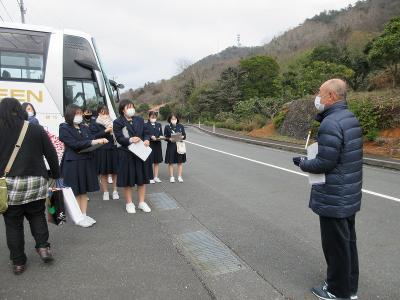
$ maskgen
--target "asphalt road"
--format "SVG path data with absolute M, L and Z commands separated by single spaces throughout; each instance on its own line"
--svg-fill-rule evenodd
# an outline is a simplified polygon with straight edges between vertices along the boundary
M 306 178 L 294 172 L 300 171 L 291 163 L 291 153 L 214 137 L 192 128 L 187 130 L 188 140 L 188 161 L 184 169 L 184 184 L 168 184 L 166 168 L 162 168 L 161 176 L 165 183 L 149 186 L 148 193 L 166 193 L 174 198 L 180 208 L 169 210 L 155 210 L 150 214 L 126 215 L 122 200 L 105 202 L 100 199 L 100 194 L 91 194 L 90 213 L 98 222 L 93 228 L 84 229 L 68 224 L 59 228 L 51 225 L 51 240 L 57 261 L 51 266 L 44 266 L 32 251 L 33 241 L 27 229 L 26 234 L 26 246 L 29 262 L 27 272 L 18 278 L 11 274 L 4 232 L 4 223 L 0 222 L 0 299 L 243 299 L 316 299 L 308 292 L 312 286 L 321 283 L 325 276 L 325 264 L 321 248 L 318 217 L 308 209 L 309 187 Z M 360 280 L 359 299 L 400 299 L 400 221 L 400 176 L 399 172 L 364 166 L 364 189 L 370 193 L 364 193 L 362 208 L 356 220 L 360 261 Z M 216 275 L 205 272 L 178 242 L 180 234 L 196 231 L 207 232 L 221 242 L 244 265 L 242 270 Z

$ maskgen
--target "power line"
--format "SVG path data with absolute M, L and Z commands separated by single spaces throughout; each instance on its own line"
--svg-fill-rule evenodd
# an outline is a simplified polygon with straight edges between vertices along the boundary
M 13 23 L 13 21 L 14 21 L 10 14 L 9 13 L 7 9 L 2 0 L 0 0 L 0 2 L 2 5 L 6 13 Z
M 0 14 L 0 18 L 3 22 L 4 20 Z

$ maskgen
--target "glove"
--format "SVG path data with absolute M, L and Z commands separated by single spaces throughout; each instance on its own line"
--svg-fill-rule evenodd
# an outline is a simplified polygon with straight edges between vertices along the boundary
M 306 159 L 305 157 L 293 157 L 293 162 L 296 166 L 300 166 L 300 163 Z

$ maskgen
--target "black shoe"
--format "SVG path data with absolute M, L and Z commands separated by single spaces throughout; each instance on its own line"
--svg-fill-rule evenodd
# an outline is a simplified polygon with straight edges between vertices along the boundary
M 316 287 L 312 288 L 311 292 L 317 297 L 320 299 L 327 300 L 332 300 L 330 299 L 339 300 L 349 300 L 352 298 L 341 298 L 337 297 L 329 292 L 327 289 L 327 286 L 323 286 L 321 287 Z
M 323 283 L 322 289 L 327 290 L 328 286 L 326 279 Z M 358 295 L 353 295 L 349 298 L 352 300 L 358 300 Z
M 26 265 L 13 265 L 13 273 L 16 275 L 21 275 L 26 269 Z
M 36 250 L 40 257 L 44 263 L 49 263 L 53 261 L 54 259 L 51 252 L 49 247 L 45 248 L 37 248 Z

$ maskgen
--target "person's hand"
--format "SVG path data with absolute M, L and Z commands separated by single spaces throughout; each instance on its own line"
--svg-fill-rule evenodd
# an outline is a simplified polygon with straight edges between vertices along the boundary
M 103 145 L 108 143 L 108 140 L 104 138 L 100 138 L 102 139 L 97 139 L 92 141 L 92 145 L 103 144 Z
M 130 140 L 130 142 L 136 144 L 140 142 L 142 140 L 138 137 L 131 137 Z
M 147 147 L 150 145 L 150 142 L 147 140 L 144 141 L 144 146 Z
M 293 162 L 296 166 L 300 166 L 300 163 L 307 158 L 303 157 L 293 157 Z
M 155 136 L 151 136 L 151 140 L 155 141 L 157 138 Z
M 111 125 L 107 127 L 105 131 L 107 133 L 111 133 L 113 130 L 113 126 Z

